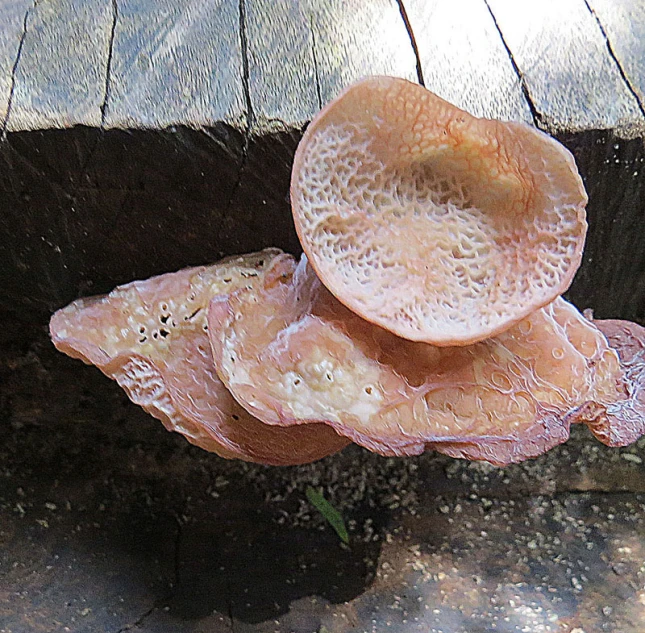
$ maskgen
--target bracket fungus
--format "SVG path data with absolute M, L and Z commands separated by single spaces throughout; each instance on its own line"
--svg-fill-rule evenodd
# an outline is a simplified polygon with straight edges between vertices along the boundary
M 599 440 L 613 447 L 629 444 L 645 433 L 645 329 L 631 322 L 586 318 L 559 295 L 569 286 L 581 259 L 586 230 L 586 195 L 571 154 L 558 143 L 530 126 L 474 118 L 421 87 L 401 79 L 374 76 L 348 88 L 312 121 L 296 153 L 291 183 L 293 218 L 305 253 L 299 262 L 275 248 L 122 286 L 105 296 L 78 300 L 53 315 L 49 330 L 57 349 L 95 365 L 121 385 L 133 401 L 194 444 L 225 457 L 278 465 L 310 462 L 341 449 L 351 441 L 383 455 L 416 455 L 429 448 L 452 456 L 504 465 L 536 456 L 567 440 L 572 423 L 585 423 Z
M 575 414 L 580 420 L 587 423 L 596 437 L 609 446 L 625 446 L 635 441 L 645 433 L 645 328 L 635 323 L 622 320 L 608 319 L 593 321 L 594 325 L 603 333 L 609 344 L 618 354 L 622 370 L 621 380 L 619 381 L 620 397 L 598 410 L 598 403 L 591 403 Z
M 213 299 L 209 311 L 209 333 L 218 374 L 240 403 L 265 423 L 285 426 L 324 421 L 354 442 L 383 455 L 416 455 L 429 448 L 455 456 L 480 459 L 503 465 L 538 455 L 568 439 L 570 421 L 588 421 L 571 414 L 584 404 L 595 402 L 600 410 L 624 397 L 619 388 L 622 372 L 618 357 L 599 330 L 582 317 L 574 307 L 560 297 L 500 335 L 472 345 L 448 348 L 404 340 L 376 325 L 366 322 L 343 306 L 323 286 L 304 257 L 296 270 L 283 259 L 255 287 Z
M 291 195 L 294 221 L 303 249 L 324 285 L 352 311 L 406 339 L 446 346 L 469 344 L 500 333 L 566 291 L 580 263 L 587 226 L 585 216 L 587 197 L 571 153 L 553 139 L 527 124 L 478 119 L 416 84 L 394 77 L 372 77 L 351 85 L 314 118 L 298 147 L 292 172 Z
M 324 425 L 287 429 L 269 427 L 253 417 L 234 400 L 218 378 L 212 361 L 206 329 L 207 303 L 213 296 L 257 284 L 269 264 L 287 257 L 275 248 L 261 252 L 228 259 L 212 266 L 187 269 L 119 287 L 106 296 L 78 300 L 54 314 L 49 325 L 52 339 L 57 348 L 69 355 L 95 365 L 122 387 L 133 401 L 162 422 L 167 429 L 181 433 L 192 443 L 225 457 L 278 465 L 305 463 L 321 458 L 342 448 L 348 443 Z

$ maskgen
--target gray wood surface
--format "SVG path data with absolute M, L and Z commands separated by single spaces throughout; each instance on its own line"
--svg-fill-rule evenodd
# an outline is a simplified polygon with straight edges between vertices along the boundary
M 503 38 L 526 85 L 529 97 L 542 126 L 553 133 L 602 129 L 610 129 L 629 134 L 633 125 L 643 128 L 645 119 L 637 101 L 622 76 L 616 61 L 610 55 L 603 33 L 584 0 L 548 0 L 532 3 L 529 11 L 524 3 L 513 0 L 487 0 Z
M 629 87 L 638 101 L 641 111 L 645 114 L 644 108 L 645 100 L 645 3 L 628 0 L 587 0 L 590 8 L 594 14 L 606 39 L 610 54 L 614 56 Z
M 15 67 L 23 42 L 25 30 L 25 23 L 28 14 L 28 10 L 32 5 L 31 0 L 19 0 L 4 3 L 1 11 L 2 17 L 0 24 L 0 122 L 3 133 L 6 129 L 8 109 L 15 78 L 14 73 Z
M 304 124 L 345 86 L 366 75 L 385 74 L 416 80 L 416 61 L 409 37 L 396 2 L 392 0 L 381 0 L 360 3 L 335 0 L 326 2 L 289 0 L 268 3 L 257 0 L 245 0 L 246 7 L 251 100 L 256 116 L 255 128 L 259 134 L 276 123 L 284 130 Z
M 35 4 L 29 11 L 23 45 L 15 69 L 15 83 L 7 131 L 55 128 L 66 128 L 76 125 L 100 127 L 106 96 L 106 81 L 112 22 L 112 4 L 106 0 L 52 0 Z
M 36 3 L 6 2 L 0 9 L 0 112 L 5 114 L 12 85 L 16 102 L 7 122 L 8 130 L 44 129 L 80 124 L 97 127 L 102 119 L 106 127 L 160 129 L 171 125 L 210 126 L 226 123 L 245 129 L 249 108 L 255 116 L 254 131 L 263 132 L 299 128 L 320 106 L 351 81 L 368 74 L 386 73 L 418 80 L 417 60 L 431 88 L 478 114 L 531 121 L 530 106 L 549 130 L 560 132 L 593 129 L 625 129 L 643 124 L 642 99 L 643 92 L 642 37 L 645 19 L 643 6 L 633 0 L 618 1 L 552 0 L 539 3 L 529 12 L 512 0 L 460 0 L 456 3 L 380 0 L 359 3 L 284 0 L 269 3 L 258 0 L 203 2 L 188 0 L 153 4 L 137 0 L 46 0 Z M 418 61 L 411 40 L 416 41 Z
M 405 6 L 419 52 L 426 87 L 453 103 L 477 116 L 533 123 L 532 115 L 521 85 L 520 78 L 514 68 L 485 1 L 481 0 L 456 0 L 449 2 L 438 0 L 405 0 Z
M 240 9 L 237 1 L 165 0 L 150 2 L 143 0 L 114 0 L 117 7 L 109 83 L 110 88 L 105 127 L 162 129 L 176 124 L 196 128 L 228 123 L 240 128 L 246 126 L 246 115 L 240 35 Z

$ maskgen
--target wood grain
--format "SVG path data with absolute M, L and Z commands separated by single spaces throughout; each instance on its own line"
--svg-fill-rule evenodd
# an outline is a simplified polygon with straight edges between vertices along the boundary
M 416 80 L 416 62 L 410 40 L 396 2 L 385 0 L 361 3 L 332 0 L 328 2 L 285 0 L 268 4 L 259 0 L 246 0 L 248 21 L 249 65 L 251 99 L 256 116 L 255 129 L 258 133 L 275 129 L 271 122 L 278 123 L 278 129 L 301 126 L 346 85 L 368 75 L 387 74 Z
M 8 109 L 15 81 L 14 71 L 23 43 L 25 32 L 25 23 L 28 17 L 28 13 L 34 3 L 30 0 L 17 0 L 4 3 L 1 10 L 0 31 L 0 123 L 2 131 L 6 131 Z
M 476 116 L 533 123 L 533 119 L 518 76 L 500 37 L 492 17 L 484 0 L 455 0 L 449 3 L 438 0 L 405 0 L 405 6 L 418 47 L 426 87 L 442 97 Z
M 111 128 L 142 128 L 161 129 L 174 125 L 184 125 L 195 128 L 214 126 L 223 122 L 243 129 L 246 123 L 246 117 L 239 24 L 239 4 L 231 0 L 215 0 L 209 3 L 198 0 L 161 0 L 150 3 L 146 0 L 117 0 L 118 11 L 112 51 L 109 98 L 104 126 Z
M 606 42 L 600 29 L 584 0 L 546 0 L 531 4 L 531 10 L 527 11 L 525 5 L 514 0 L 487 0 L 502 35 L 527 86 L 529 97 L 540 119 L 540 125 L 552 133 L 604 129 L 614 129 L 621 133 L 629 134 L 634 122 L 642 122 L 643 117 L 636 100 L 623 79 L 615 60 L 610 57 Z
M 261 0 L 174 1 L 114 0 L 55 0 L 35 3 L 4 3 L 0 10 L 1 78 L 13 91 L 10 129 L 0 147 L 0 310 L 43 323 L 51 310 L 81 295 L 106 291 L 118 283 L 271 245 L 300 251 L 290 218 L 288 190 L 291 160 L 302 131 L 311 116 L 350 82 L 369 74 L 386 73 L 417 80 L 420 70 L 428 86 L 476 114 L 534 122 L 561 137 L 576 154 L 591 194 L 588 253 L 571 294 L 582 307 L 590 305 L 608 316 L 645 319 L 645 297 L 640 288 L 643 269 L 633 237 L 640 229 L 642 116 L 637 99 L 640 85 L 638 43 L 645 18 L 641 7 L 621 0 L 614 15 L 584 0 L 538 3 L 529 16 L 514 3 L 498 0 L 419 1 Z M 632 232 L 621 238 L 617 225 Z
M 306 9 L 299 0 L 278 0 L 268 5 L 260 0 L 246 0 L 246 30 L 248 39 L 249 82 L 250 98 L 255 113 L 254 130 L 287 129 L 306 124 L 320 107 L 317 86 L 318 80 L 314 47 L 314 36 Z
M 29 11 L 21 54 L 15 70 L 15 84 L 7 131 L 65 128 L 80 124 L 97 127 L 101 126 L 112 19 L 112 6 L 110 0 L 54 0 L 37 4 Z
M 645 27 L 645 3 L 630 0 L 587 0 L 589 5 L 606 37 L 608 46 L 624 74 L 626 81 L 638 101 L 641 111 L 644 115 L 645 91 Z
M 413 81 L 417 80 L 416 61 L 409 37 L 396 2 L 392 0 L 373 0 L 369 2 L 345 2 L 341 0 L 330 0 L 326 2 L 308 0 L 303 5 L 308 13 L 316 37 L 315 48 L 317 57 L 321 100 L 323 104 L 331 100 L 346 86 L 360 78 L 370 75 L 384 74 L 402 77 Z

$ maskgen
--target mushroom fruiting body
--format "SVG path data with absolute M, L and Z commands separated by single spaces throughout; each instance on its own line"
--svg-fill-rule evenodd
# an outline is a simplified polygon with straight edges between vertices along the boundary
M 557 142 L 529 126 L 474 118 L 416 84 L 397 78 L 375 77 L 356 83 L 323 109 L 310 125 L 296 153 L 291 183 L 292 214 L 305 253 L 299 263 L 276 248 L 121 286 L 108 295 L 76 301 L 53 315 L 49 329 L 57 349 L 92 364 L 117 381 L 137 404 L 194 444 L 225 457 L 278 465 L 307 463 L 339 450 L 351 440 L 382 455 L 416 455 L 429 448 L 453 456 L 504 465 L 540 455 L 568 438 L 571 423 L 585 423 L 601 442 L 613 446 L 629 444 L 645 433 L 645 328 L 623 321 L 589 321 L 561 297 L 579 265 L 586 231 L 586 195 L 571 154 Z
M 645 328 L 633 322 L 615 319 L 593 320 L 594 325 L 604 334 L 609 344 L 618 354 L 622 370 L 620 385 L 621 396 L 598 412 L 593 404 L 577 413 L 578 421 L 586 422 L 598 438 L 609 446 L 625 446 L 635 441 L 645 433 Z
M 391 77 L 374 77 L 355 83 L 322 110 L 310 124 L 296 152 L 290 187 L 294 220 L 304 250 L 323 284 L 354 313 L 407 339 L 445 346 L 469 344 L 498 334 L 556 298 L 570 285 L 581 258 L 587 226 L 585 216 L 586 194 L 571 154 L 553 139 L 528 125 L 475 118 L 414 83 Z
M 304 257 L 297 269 L 292 261 L 280 260 L 255 287 L 213 299 L 209 309 L 209 334 L 218 373 L 237 400 L 258 418 L 270 424 L 289 426 L 323 421 L 364 447 L 384 455 L 416 455 L 429 448 L 455 456 L 479 459 L 502 465 L 536 456 L 567 439 L 571 421 L 594 421 L 575 414 L 582 405 L 596 402 L 596 415 L 605 410 L 607 404 L 626 398 L 620 388 L 623 373 L 616 352 L 610 348 L 605 337 L 567 302 L 559 298 L 500 335 L 472 345 L 447 348 L 405 340 L 354 315 L 325 289 Z
M 341 449 L 348 442 L 324 425 L 286 429 L 267 426 L 252 416 L 235 401 L 217 376 L 211 355 L 206 328 L 206 315 L 209 300 L 215 295 L 254 285 L 260 281 L 267 267 L 291 258 L 275 248 L 261 252 L 224 260 L 216 265 L 187 269 L 122 286 L 105 296 L 78 300 L 54 314 L 49 325 L 52 339 L 58 349 L 73 357 L 95 365 L 122 387 L 133 401 L 162 422 L 167 429 L 181 433 L 192 443 L 225 457 L 278 465 L 305 463 L 315 460 Z

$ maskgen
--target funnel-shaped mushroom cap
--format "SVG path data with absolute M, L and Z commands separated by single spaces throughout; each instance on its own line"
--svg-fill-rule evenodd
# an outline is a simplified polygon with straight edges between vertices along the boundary
M 342 448 L 347 442 L 328 427 L 321 425 L 287 429 L 269 427 L 247 413 L 232 397 L 217 376 L 213 363 L 206 331 L 206 317 L 208 302 L 213 296 L 257 284 L 268 264 L 292 260 L 275 248 L 262 252 L 225 260 L 213 266 L 188 269 L 119 287 L 107 296 L 78 300 L 53 315 L 50 324 L 51 339 L 59 350 L 98 367 L 126 391 L 131 400 L 162 421 L 166 428 L 183 434 L 190 442 L 224 457 L 277 465 L 305 463 L 321 458 Z
M 569 286 L 580 263 L 586 230 L 585 209 L 587 198 L 571 154 L 553 139 L 529 126 L 475 118 L 423 88 L 402 79 L 375 76 L 351 86 L 314 118 L 297 149 L 292 175 L 291 194 L 294 219 L 302 246 L 322 282 L 340 301 L 362 317 L 408 339 L 444 346 L 469 344 L 498 334 L 553 300 Z
M 209 312 L 209 336 L 218 373 L 238 401 L 254 415 L 270 424 L 288 425 L 323 421 L 364 447 L 385 455 L 416 455 L 428 447 L 451 455 L 483 460 L 502 465 L 538 455 L 569 438 L 568 412 L 588 401 L 611 402 L 618 398 L 619 361 L 604 337 L 569 304 L 560 298 L 496 337 L 473 345 L 448 348 L 404 340 L 381 328 L 363 320 L 344 307 L 324 288 L 304 258 L 290 282 L 283 269 L 267 274 L 260 285 L 212 300 Z

